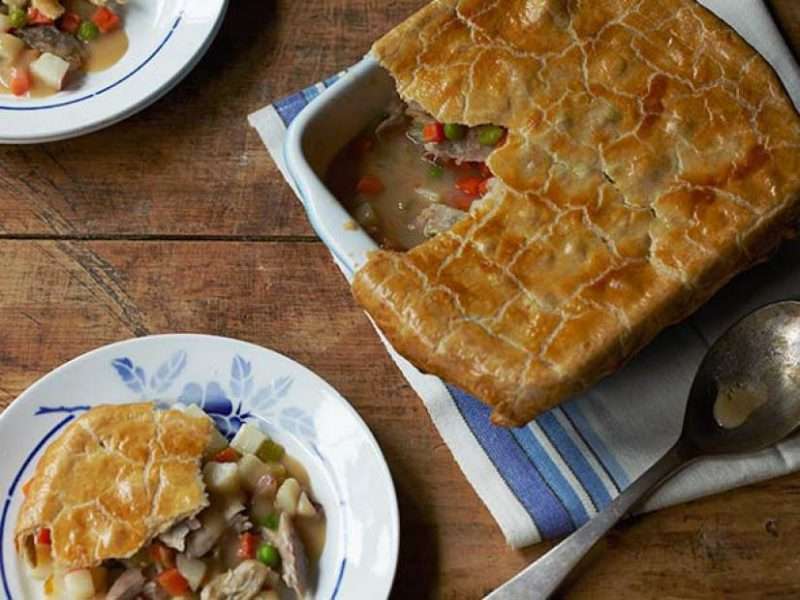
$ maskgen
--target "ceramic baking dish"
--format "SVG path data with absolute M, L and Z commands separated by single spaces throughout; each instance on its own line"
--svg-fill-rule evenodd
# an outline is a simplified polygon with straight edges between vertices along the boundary
M 335 155 L 374 119 L 384 112 L 395 92 L 395 85 L 390 75 L 369 55 L 352 68 L 339 80 L 305 108 L 289 127 L 284 148 L 284 159 L 288 172 L 303 203 L 312 226 L 350 277 L 364 262 L 368 253 L 377 248 L 376 244 L 356 222 L 323 183 L 325 173 Z

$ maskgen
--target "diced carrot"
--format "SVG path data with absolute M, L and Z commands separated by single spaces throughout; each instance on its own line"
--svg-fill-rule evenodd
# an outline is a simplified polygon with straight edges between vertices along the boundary
M 254 533 L 246 532 L 239 537 L 239 546 L 237 552 L 237 557 L 246 560 L 255 558 L 259 539 Z
M 214 462 L 227 463 L 238 462 L 240 457 L 237 451 L 233 447 L 229 447 L 217 453 L 214 457 Z
M 457 191 L 448 196 L 446 200 L 447 203 L 454 208 L 464 211 L 468 211 L 476 197 Z
M 432 122 L 426 124 L 423 128 L 423 140 L 427 143 L 439 143 L 445 140 L 444 127 L 442 123 L 436 122 Z
M 385 188 L 382 182 L 378 177 L 371 175 L 364 175 L 359 180 L 356 187 L 357 191 L 360 193 L 368 195 L 376 195 L 384 191 Z
M 55 22 L 37 9 L 32 7 L 28 11 L 28 21 L 27 21 L 29 25 L 51 25 Z
M 175 566 L 175 551 L 163 544 L 155 541 L 150 548 L 150 555 L 153 561 L 166 570 Z
M 63 31 L 75 34 L 78 30 L 81 23 L 81 18 L 76 12 L 67 11 L 61 18 L 59 24 L 59 28 Z
M 475 197 L 479 196 L 481 194 L 480 187 L 483 180 L 478 177 L 467 177 L 457 181 L 456 186 L 460 191 L 467 195 Z
M 106 7 L 100 7 L 93 15 L 91 19 L 103 33 L 108 33 L 118 28 L 120 24 L 120 19 L 118 15 Z
M 183 596 L 190 593 L 190 587 L 187 581 L 180 573 L 177 568 L 171 568 L 158 575 L 156 579 L 159 585 L 169 594 L 174 597 Z
M 13 94 L 17 96 L 22 96 L 29 92 L 32 86 L 32 78 L 30 72 L 27 68 L 15 68 L 13 71 L 9 87 Z
M 38 532 L 36 536 L 36 543 L 44 545 L 51 545 L 51 533 L 50 529 L 46 528 L 41 528 Z
M 490 182 L 492 178 L 490 177 L 485 179 L 480 183 L 479 188 L 479 193 L 481 196 L 485 195 L 488 191 L 488 187 Z

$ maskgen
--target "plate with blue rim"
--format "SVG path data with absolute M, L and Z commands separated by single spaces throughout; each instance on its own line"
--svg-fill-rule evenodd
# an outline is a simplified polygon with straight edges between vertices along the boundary
M 276 352 L 235 339 L 193 334 L 170 334 L 127 340 L 91 351 L 50 372 L 20 395 L 0 417 L 2 509 L 0 516 L 0 596 L 15 599 L 41 598 L 40 586 L 30 581 L 14 547 L 13 532 L 22 500 L 22 485 L 28 479 L 47 445 L 74 419 L 96 404 L 121 404 L 150 400 L 166 406 L 177 403 L 199 405 L 216 423 L 219 429 L 231 438 L 244 423 L 253 423 L 286 448 L 288 453 L 301 462 L 308 471 L 316 500 L 324 507 L 328 528 L 313 599 L 386 598 L 391 590 L 399 549 L 399 518 L 394 486 L 386 463 L 374 437 L 353 408 L 332 386 L 303 366 Z
M 124 27 L 129 40 L 128 50 L 118 62 L 106 70 L 87 74 L 78 81 L 52 96 L 32 98 L 0 94 L 0 143 L 40 143 L 71 138 L 101 129 L 125 119 L 155 102 L 188 74 L 208 49 L 221 26 L 229 0 L 129 0 L 119 9 L 123 12 Z

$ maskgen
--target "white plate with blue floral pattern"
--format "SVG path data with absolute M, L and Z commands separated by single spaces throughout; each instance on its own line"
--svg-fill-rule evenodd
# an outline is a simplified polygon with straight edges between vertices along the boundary
M 29 582 L 14 548 L 13 531 L 22 499 L 21 486 L 30 476 L 44 449 L 70 421 L 93 405 L 127 403 L 149 399 L 164 403 L 197 404 L 206 411 L 222 431 L 231 435 L 245 422 L 256 423 L 308 469 L 316 499 L 324 506 L 328 524 L 324 550 L 319 565 L 319 578 L 313 599 L 379 599 L 388 597 L 395 573 L 399 544 L 399 521 L 395 491 L 387 465 L 371 432 L 347 401 L 319 376 L 281 354 L 245 342 L 212 336 L 177 334 L 134 339 L 103 347 L 68 362 L 32 385 L 0 416 L 0 482 L 3 492 L 0 520 L 0 596 L 18 600 L 42 597 Z

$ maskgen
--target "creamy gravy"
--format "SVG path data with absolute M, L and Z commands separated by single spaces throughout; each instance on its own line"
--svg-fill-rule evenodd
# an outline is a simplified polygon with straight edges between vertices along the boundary
M 109 68 L 118 62 L 126 53 L 129 47 L 129 39 L 123 26 L 115 31 L 107 34 L 102 34 L 96 39 L 88 43 L 87 60 L 82 69 L 87 72 L 100 72 Z M 87 0 L 68 0 L 63 3 L 68 11 L 75 12 L 85 20 L 90 18 L 98 8 Z M 119 6 L 114 10 L 120 10 Z
M 297 517 L 292 519 L 292 523 L 304 545 L 308 561 L 309 575 L 312 582 L 317 581 L 319 574 L 319 558 L 322 553 L 326 538 L 326 519 L 324 512 L 316 518 L 309 518 Z M 240 534 L 228 529 L 219 543 L 217 552 L 212 552 L 203 559 L 209 567 L 209 573 L 205 580 L 211 580 L 214 576 L 235 568 L 242 562 L 242 558 L 237 554 L 240 546 Z M 313 490 L 310 477 L 304 466 L 296 459 L 285 453 L 280 462 L 286 469 L 288 476 L 296 479 L 303 489 L 311 491 L 313 497 Z M 282 598 L 296 597 L 281 583 L 277 588 Z M 226 496 L 212 496 L 212 506 L 216 500 L 221 507 L 226 501 Z
M 725 385 L 719 389 L 714 406 L 714 417 L 719 426 L 726 429 L 736 429 L 745 423 L 753 413 L 766 403 L 768 399 L 768 391 L 764 385 L 758 384 L 747 386 L 741 384 Z
M 126 54 L 129 47 L 129 38 L 124 30 L 120 29 L 115 31 L 101 36 L 95 40 L 89 43 L 87 60 L 83 67 L 85 71 L 90 73 L 103 71 L 115 65 Z

